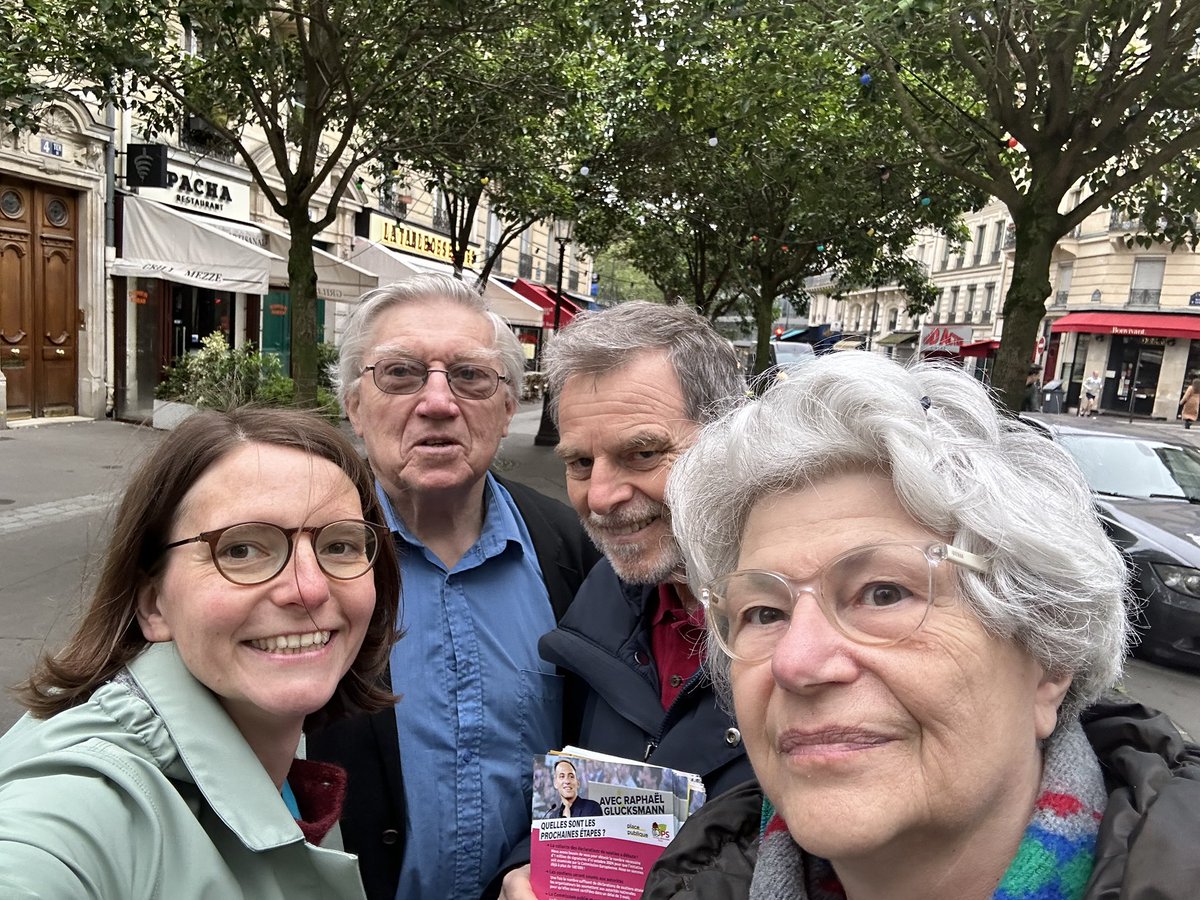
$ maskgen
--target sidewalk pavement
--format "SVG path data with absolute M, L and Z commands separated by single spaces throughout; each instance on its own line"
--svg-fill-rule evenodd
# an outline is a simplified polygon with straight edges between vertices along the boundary
M 1080 417 L 1073 413 L 1052 414 L 1042 413 L 1031 413 L 1025 414 L 1042 421 L 1062 426 L 1076 427 L 1089 430 L 1103 431 L 1182 443 L 1200 448 L 1200 424 L 1185 430 L 1182 420 L 1149 419 L 1129 416 L 1111 411 L 1106 411 L 1094 417 Z
M 149 427 L 104 420 L 14 427 L 0 432 L 0 536 L 27 527 L 110 508 L 139 461 L 157 444 L 164 434 Z M 540 422 L 541 404 L 522 403 L 493 466 L 498 473 L 567 502 L 563 466 L 549 447 L 534 447 L 533 440 Z M 362 452 L 362 444 L 345 421 L 341 427 Z

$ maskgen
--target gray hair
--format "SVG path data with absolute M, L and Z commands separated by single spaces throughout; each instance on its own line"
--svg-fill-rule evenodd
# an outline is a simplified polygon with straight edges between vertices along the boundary
M 492 324 L 494 332 L 493 348 L 507 380 L 504 385 L 514 406 L 519 400 L 525 368 L 525 356 L 520 342 L 502 317 L 490 310 L 482 295 L 463 281 L 442 274 L 420 274 L 365 293 L 346 322 L 340 347 L 338 363 L 331 373 L 340 403 L 345 409 L 349 398 L 357 390 L 361 376 L 364 356 L 374 339 L 373 333 L 375 322 L 385 311 L 401 304 L 414 305 L 444 303 L 456 304 L 476 312 Z
M 574 375 L 601 376 L 628 365 L 636 354 L 647 351 L 665 352 L 680 384 L 688 416 L 693 422 L 704 423 L 716 418 L 734 402 L 743 399 L 746 387 L 732 344 L 717 333 L 707 319 L 684 306 L 670 306 L 642 301 L 632 301 L 598 312 L 583 313 L 551 339 L 543 355 L 542 368 L 546 373 L 556 421 L 558 416 L 557 401 L 567 380 Z
M 824 356 L 791 369 L 760 398 L 704 429 L 696 445 L 672 466 L 667 492 L 676 538 L 683 549 L 692 591 L 736 568 L 745 523 L 753 506 L 765 497 L 804 488 L 840 473 L 860 471 L 885 473 L 912 519 L 962 548 L 992 558 L 989 575 L 959 571 L 964 599 L 990 634 L 1017 642 L 1050 673 L 1073 677 L 1059 715 L 1066 722 L 1118 680 L 1130 636 L 1125 604 L 1131 602 L 1126 565 L 1102 528 L 1084 478 L 1066 451 L 1018 420 L 1002 415 L 981 383 L 954 367 L 923 363 L 907 368 L 873 353 L 847 352 Z M 728 701 L 730 661 L 710 638 L 708 659 L 713 676 Z

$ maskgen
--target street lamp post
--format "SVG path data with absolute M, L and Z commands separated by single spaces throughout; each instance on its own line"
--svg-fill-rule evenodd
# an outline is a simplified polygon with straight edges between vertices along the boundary
M 564 261 L 566 248 L 571 239 L 574 222 L 569 218 L 555 218 L 553 226 L 553 236 L 558 245 L 558 262 L 553 324 L 553 332 L 557 333 L 560 329 L 563 297 L 562 290 Z M 552 399 L 548 386 L 543 393 L 543 407 L 540 425 L 534 440 L 535 446 L 556 446 L 559 440 L 557 425 L 551 414 Z

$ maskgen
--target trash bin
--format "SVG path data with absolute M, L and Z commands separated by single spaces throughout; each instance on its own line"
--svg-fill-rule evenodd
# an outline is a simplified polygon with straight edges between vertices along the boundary
M 1064 393 L 1062 389 L 1062 379 L 1057 379 L 1047 383 L 1043 386 L 1042 395 L 1043 399 L 1042 408 L 1042 413 L 1060 414 L 1064 412 Z

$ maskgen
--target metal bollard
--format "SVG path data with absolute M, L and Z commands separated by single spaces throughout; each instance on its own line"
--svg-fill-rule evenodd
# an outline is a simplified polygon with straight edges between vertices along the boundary
M 6 378 L 2 370 L 0 370 L 0 430 L 7 429 L 7 424 L 6 420 L 7 414 L 7 399 Z

